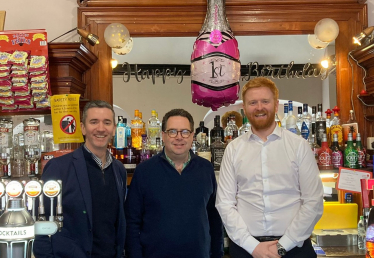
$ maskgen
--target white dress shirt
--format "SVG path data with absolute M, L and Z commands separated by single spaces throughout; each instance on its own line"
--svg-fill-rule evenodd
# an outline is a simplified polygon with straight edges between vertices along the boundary
M 259 243 L 253 236 L 282 236 L 279 243 L 288 251 L 296 246 L 301 247 L 303 243 L 311 234 L 315 225 L 323 214 L 323 189 L 314 155 L 306 140 L 286 130 L 276 126 L 272 134 L 268 136 L 266 142 L 262 141 L 259 137 L 250 131 L 231 142 L 226 148 L 221 165 L 216 203 L 216 207 L 220 214 L 230 239 L 251 254 Z

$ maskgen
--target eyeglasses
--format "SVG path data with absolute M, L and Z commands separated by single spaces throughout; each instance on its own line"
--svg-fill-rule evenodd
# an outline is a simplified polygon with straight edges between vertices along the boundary
M 171 130 L 166 130 L 165 133 L 167 133 L 170 138 L 174 138 L 177 137 L 178 133 L 180 133 L 183 138 L 188 138 L 191 134 L 192 132 L 191 131 L 186 129 L 179 131 L 175 129 L 169 129 Z

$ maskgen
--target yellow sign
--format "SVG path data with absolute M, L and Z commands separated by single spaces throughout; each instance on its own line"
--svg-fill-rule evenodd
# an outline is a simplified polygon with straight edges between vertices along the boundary
M 51 110 L 53 130 L 54 140 L 55 143 L 79 143 L 84 141 L 81 131 L 80 124 L 80 119 L 79 102 L 80 94 L 66 94 L 64 95 L 53 95 L 51 98 Z

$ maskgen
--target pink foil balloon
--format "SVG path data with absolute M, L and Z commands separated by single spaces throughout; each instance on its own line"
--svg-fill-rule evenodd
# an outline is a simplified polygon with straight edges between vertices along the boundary
M 193 51 L 191 58 L 191 90 L 193 103 L 207 107 L 211 107 L 214 111 L 223 106 L 227 106 L 234 103 L 238 99 L 238 95 L 240 88 L 239 84 L 240 72 L 240 66 L 238 44 L 232 33 L 225 14 L 225 0 L 208 0 L 208 6 L 206 18 L 201 30 L 194 44 Z

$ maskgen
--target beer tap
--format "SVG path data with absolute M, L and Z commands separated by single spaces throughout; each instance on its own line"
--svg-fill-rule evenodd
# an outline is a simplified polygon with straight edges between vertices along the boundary
M 39 199 L 38 216 L 38 221 L 46 221 L 45 213 L 44 200 L 44 195 L 39 195 Z M 42 186 L 43 189 L 44 182 L 43 180 L 39 180 L 39 181 Z
M 62 199 L 62 180 L 58 180 L 56 181 L 60 184 L 61 190 L 57 197 L 57 201 L 56 214 L 55 221 L 58 225 L 59 226 L 59 230 L 60 232 L 63 225 L 63 216 Z
M 42 191 L 42 186 L 40 182 L 35 180 L 31 180 L 33 181 L 29 181 L 25 186 L 25 194 L 31 199 L 32 203 L 31 202 L 32 217 L 34 221 L 36 221 L 36 217 L 35 212 L 36 209 L 35 204 L 35 199 L 41 195 Z
M 45 183 L 43 187 L 43 191 L 46 196 L 50 198 L 51 203 L 50 208 L 50 212 L 49 221 L 53 222 L 55 221 L 54 212 L 53 213 L 54 207 L 54 197 L 58 196 L 59 195 L 61 191 L 61 187 L 59 183 L 58 182 L 54 180 L 50 180 Z
M 3 207 L 3 203 L 5 203 L 5 184 L 2 182 L 0 182 L 0 199 L 1 203 L 0 212 L 0 217 L 5 210 L 5 204 Z

